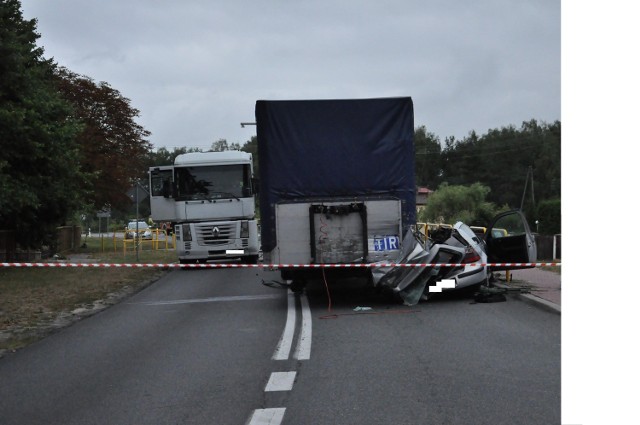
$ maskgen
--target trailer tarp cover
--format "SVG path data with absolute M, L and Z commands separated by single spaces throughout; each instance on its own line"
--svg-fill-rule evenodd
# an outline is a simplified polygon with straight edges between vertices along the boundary
M 276 244 L 274 216 L 275 204 L 279 202 L 328 197 L 391 196 L 402 199 L 403 227 L 415 223 L 415 188 L 413 136 L 414 132 L 413 105 L 410 97 L 334 100 L 258 100 L 255 109 L 257 129 L 260 187 L 260 208 L 262 224 L 262 245 L 264 250 L 272 250 Z

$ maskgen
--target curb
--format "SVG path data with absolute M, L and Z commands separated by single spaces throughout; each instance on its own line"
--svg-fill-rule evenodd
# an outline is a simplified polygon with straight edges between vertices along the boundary
M 515 294 L 515 297 L 529 304 L 556 314 L 561 314 L 561 306 L 557 304 L 531 294 Z
M 527 293 L 515 293 L 512 294 L 515 298 L 524 302 L 531 305 L 556 314 L 561 314 L 561 307 L 560 305 L 544 299 L 540 297 Z M 513 286 L 509 286 L 504 284 L 498 283 L 494 283 L 493 285 L 499 288 L 510 290 L 514 290 Z

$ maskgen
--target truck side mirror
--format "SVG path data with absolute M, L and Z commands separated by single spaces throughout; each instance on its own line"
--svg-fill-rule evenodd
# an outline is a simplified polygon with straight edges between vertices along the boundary
M 259 193 L 259 186 L 260 188 L 259 179 L 254 177 L 251 180 L 252 187 L 254 195 Z

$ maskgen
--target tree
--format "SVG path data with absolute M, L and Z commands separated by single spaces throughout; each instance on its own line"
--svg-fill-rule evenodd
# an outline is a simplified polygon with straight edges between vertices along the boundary
M 241 148 L 240 144 L 238 143 L 233 143 L 229 145 L 226 139 L 220 139 L 213 143 L 211 147 L 211 151 L 215 152 L 219 152 L 231 150 L 240 150 Z
M 224 139 L 220 139 L 213 143 L 211 147 L 211 151 L 216 152 L 220 152 L 229 150 L 228 142 Z
M 179 155 L 187 153 L 202 152 L 201 148 L 174 147 L 173 151 L 169 151 L 166 147 L 162 147 L 153 152 L 149 152 L 148 157 L 147 164 L 147 168 L 155 166 L 172 165 L 174 164 L 175 158 Z
M 497 129 L 490 129 L 486 134 L 478 136 L 474 131 L 462 140 L 447 139 L 442 154 L 443 173 L 442 180 L 455 185 L 469 185 L 478 181 L 492 189 L 487 199 L 499 205 L 506 204 L 519 208 L 529 166 L 533 171 L 535 186 L 535 198 L 539 200 L 560 197 L 560 121 L 550 124 L 540 123 L 534 119 L 523 123 L 519 129 L 511 125 Z M 529 206 L 534 213 L 534 206 Z
M 490 191 L 488 187 L 479 183 L 475 183 L 469 186 L 455 185 L 449 185 L 445 183 L 427 199 L 427 203 L 425 207 L 419 214 L 419 221 L 434 223 L 438 222 L 452 224 L 458 221 L 461 221 L 468 225 L 484 226 L 488 226 L 491 220 L 499 211 L 508 209 L 505 207 L 499 209 L 492 203 L 485 200 Z
M 52 61 L 43 59 L 43 49 L 36 46 L 36 41 L 39 37 L 36 31 L 36 20 L 23 20 L 18 0 L 1 0 L 0 5 L 0 191 L 0 228 L 16 231 L 16 240 L 22 247 L 37 247 L 43 244 L 54 244 L 56 240 L 55 227 L 65 223 L 80 207 L 83 196 L 82 188 L 87 179 L 78 166 L 80 156 L 76 137 L 80 130 L 79 123 L 70 117 L 71 110 L 69 106 L 57 92 L 54 82 L 55 66 Z
M 416 182 L 418 186 L 425 186 L 433 189 L 437 188 L 440 183 L 442 174 L 441 151 L 442 151 L 439 138 L 434 134 L 426 131 L 426 127 L 422 126 L 416 129 L 414 135 L 415 156 Z
M 59 68 L 55 71 L 58 88 L 65 99 L 73 105 L 74 117 L 83 124 L 83 129 L 76 141 L 82 152 L 81 166 L 83 171 L 92 175 L 89 203 L 98 208 L 106 206 L 118 209 L 126 209 L 131 201 L 126 193 L 133 185 L 135 180 L 146 175 L 148 156 L 152 146 L 147 139 L 151 134 L 135 121 L 140 112 L 131 106 L 131 101 L 105 82 L 95 83 L 91 78 L 74 73 L 65 68 Z

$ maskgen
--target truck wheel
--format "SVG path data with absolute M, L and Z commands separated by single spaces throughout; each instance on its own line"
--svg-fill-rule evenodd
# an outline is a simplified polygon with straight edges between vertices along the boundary
M 179 263 L 182 264 L 193 264 L 197 263 L 197 260 L 191 259 L 179 259 Z
M 292 292 L 297 293 L 302 293 L 304 290 L 306 286 L 306 281 L 302 279 L 294 279 L 290 285 L 290 288 Z
M 254 255 L 250 256 L 242 257 L 241 261 L 245 264 L 257 264 L 258 262 L 258 257 L 257 255 Z

